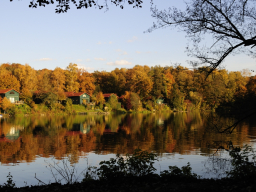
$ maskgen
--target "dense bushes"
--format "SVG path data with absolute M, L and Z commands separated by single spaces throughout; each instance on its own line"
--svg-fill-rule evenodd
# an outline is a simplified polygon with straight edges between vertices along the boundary
M 194 181 L 201 178 L 198 175 L 192 172 L 192 169 L 189 163 L 185 166 L 179 168 L 176 166 L 169 166 L 169 170 L 163 170 L 160 174 L 156 174 L 154 164 L 157 159 L 156 154 L 136 149 L 132 155 L 127 154 L 126 156 L 116 155 L 116 158 L 112 158 L 107 161 L 101 161 L 99 168 L 95 167 L 89 167 L 85 170 L 83 182 L 87 182 L 92 180 L 111 181 L 117 182 L 115 181 L 122 179 L 140 179 L 147 178 L 147 181 L 154 179 L 164 179 L 164 181 Z M 230 160 L 232 167 L 227 173 L 227 177 L 222 179 L 226 180 L 228 179 L 232 182 L 241 181 L 245 182 L 252 184 L 256 177 L 256 165 L 255 160 L 256 156 L 252 148 L 248 146 L 244 146 L 243 148 L 235 147 L 231 146 L 229 153 L 231 158 Z M 58 175 L 54 175 L 54 177 L 56 182 L 61 183 L 61 180 L 65 180 L 69 185 L 73 183 L 78 181 L 72 177 L 77 178 L 74 173 L 77 172 L 74 164 L 70 169 L 67 164 L 67 161 L 63 160 L 64 168 L 58 165 L 58 163 L 50 164 L 50 169 L 53 175 L 56 173 L 51 170 L 55 170 L 58 174 L 59 179 L 56 179 Z M 7 177 L 7 181 L 2 187 L 0 184 L 0 188 L 3 187 L 14 188 L 15 184 L 10 173 Z
M 230 146 L 231 150 L 230 148 L 229 154 L 231 158 L 231 163 L 232 167 L 230 171 L 227 171 L 227 176 L 230 178 L 238 179 L 241 178 L 245 178 L 249 180 L 253 179 L 254 181 L 256 177 L 256 156 L 255 152 L 251 146 L 245 145 L 244 147 L 240 148 L 241 147 L 236 147 Z
M 138 149 L 131 155 L 128 154 L 125 156 L 116 155 L 116 158 L 112 158 L 108 161 L 102 161 L 99 168 L 90 168 L 91 173 L 98 175 L 96 176 L 89 175 L 89 171 L 85 176 L 85 181 L 89 178 L 97 178 L 101 180 L 110 180 L 119 178 L 124 177 L 136 177 L 151 176 L 164 178 L 177 179 L 198 179 L 201 177 L 194 173 L 193 173 L 189 162 L 187 165 L 180 168 L 176 166 L 169 166 L 169 170 L 163 170 L 158 176 L 155 172 L 156 170 L 153 165 L 157 159 L 155 154 L 144 151 Z M 233 179 L 241 179 L 249 181 L 255 180 L 256 176 L 256 155 L 252 147 L 246 146 L 242 147 L 242 148 L 230 146 L 229 154 L 231 159 L 227 158 L 225 160 L 230 162 L 231 167 L 226 173 L 226 178 Z M 94 171 L 91 170 L 94 169 Z
M 108 161 L 100 161 L 100 168 L 92 167 L 89 168 L 85 175 L 84 181 L 94 178 L 98 178 L 100 180 L 108 180 L 119 179 L 123 177 L 163 177 L 190 178 L 195 179 L 199 177 L 190 171 L 193 171 L 189 163 L 181 168 L 179 168 L 176 166 L 170 166 L 168 172 L 167 170 L 160 173 L 160 175 L 156 174 L 154 164 L 157 159 L 156 154 L 143 151 L 137 148 L 132 155 L 128 154 L 125 156 L 116 155 L 116 158 L 112 158 Z
M 100 166 L 97 170 L 97 176 L 101 179 L 110 179 L 122 177 L 139 176 L 144 176 L 154 174 L 155 169 L 156 170 L 153 166 L 154 162 L 156 159 L 156 155 L 152 153 L 149 153 L 138 149 L 134 151 L 134 154 L 130 155 L 127 154 L 125 158 L 117 154 L 116 159 L 112 158 L 108 161 L 104 161 L 100 162 Z

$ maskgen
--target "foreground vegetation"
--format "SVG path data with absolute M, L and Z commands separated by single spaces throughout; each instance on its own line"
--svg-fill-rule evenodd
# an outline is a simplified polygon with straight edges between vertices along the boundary
M 77 191 L 86 191 L 90 189 L 90 191 L 108 191 L 112 190 L 127 191 L 185 191 L 189 190 L 206 191 L 233 191 L 252 191 L 256 189 L 255 179 L 256 177 L 256 163 L 255 154 L 251 147 L 246 146 L 243 148 L 233 147 L 231 143 L 229 147 L 229 152 L 231 159 L 229 160 L 232 166 L 230 170 L 226 173 L 226 177 L 217 180 L 207 179 L 201 179 L 197 174 L 193 173 L 189 163 L 185 166 L 179 168 L 176 166 L 170 166 L 168 170 L 161 172 L 160 175 L 154 173 L 155 169 L 153 165 L 156 159 L 156 155 L 139 149 L 135 150 L 133 155 L 126 155 L 125 157 L 118 155 L 108 161 L 102 161 L 99 168 L 95 167 L 89 167 L 84 170 L 84 178 L 82 182 L 78 183 L 78 177 L 75 176 L 76 171 L 74 165 L 71 169 L 67 165 L 67 160 L 61 160 L 64 166 L 62 167 L 58 165 L 60 163 L 49 164 L 50 169 L 55 179 L 55 183 L 46 185 L 44 182 L 37 178 L 36 178 L 42 186 L 36 186 L 17 188 L 10 173 L 7 177 L 7 181 L 1 186 L 1 191 L 34 191 L 38 190 L 43 191 L 49 190 L 60 191 L 76 190 Z M 67 184 L 61 185 L 63 179 Z M 57 172 L 59 177 L 55 177 Z

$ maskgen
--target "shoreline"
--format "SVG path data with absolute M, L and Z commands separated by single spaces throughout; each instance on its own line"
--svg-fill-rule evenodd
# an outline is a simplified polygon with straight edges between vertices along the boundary
M 70 184 L 66 184 L 62 185 L 58 183 L 54 183 L 46 185 L 34 186 L 29 186 L 17 188 L 5 187 L 1 187 L 0 190 L 4 192 L 15 191 L 37 192 L 40 191 L 91 191 L 89 192 L 100 191 L 108 192 L 116 191 L 131 192 L 148 191 L 146 192 L 155 191 L 160 191 L 158 192 L 167 191 L 183 192 L 192 191 L 203 192 L 208 191 L 206 192 L 243 191 L 256 191 L 256 184 L 251 180 L 245 179 L 216 179 L 218 180 L 210 179 L 193 179 L 178 177 L 171 177 L 161 178 L 154 176 L 146 176 L 144 177 L 131 177 L 117 178 L 110 180 L 91 180 L 79 183 Z

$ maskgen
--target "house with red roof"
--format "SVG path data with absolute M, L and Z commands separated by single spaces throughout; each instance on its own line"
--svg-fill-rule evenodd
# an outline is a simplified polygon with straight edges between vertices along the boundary
M 74 104 L 78 104 L 89 103 L 90 101 L 90 95 L 84 92 L 77 92 L 79 93 L 71 92 L 65 92 L 66 97 L 72 99 L 72 103 Z
M 3 99 L 5 97 L 9 100 L 10 100 L 11 103 L 18 103 L 19 101 L 19 94 L 21 94 L 17 91 L 13 89 L 4 89 L 0 90 L 0 95 Z

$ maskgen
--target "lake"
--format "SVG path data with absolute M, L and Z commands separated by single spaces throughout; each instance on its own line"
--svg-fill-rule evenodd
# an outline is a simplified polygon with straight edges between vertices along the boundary
M 242 123 L 230 134 L 223 134 L 217 133 L 213 126 L 217 121 L 217 125 L 223 127 L 232 123 L 233 119 L 219 117 L 215 114 L 208 112 L 201 112 L 195 111 L 186 113 L 164 113 L 142 114 L 101 115 L 51 116 L 32 116 L 9 118 L 2 118 L 0 125 L 0 159 L 1 163 L 0 168 L 0 184 L 6 182 L 8 173 L 10 172 L 17 186 L 32 185 L 40 184 L 38 180 L 34 178 L 35 176 L 46 183 L 55 181 L 49 169 L 49 164 L 56 163 L 61 166 L 61 159 L 67 159 L 71 166 L 76 166 L 77 174 L 88 166 L 97 166 L 101 160 L 108 160 L 118 154 L 124 155 L 133 153 L 135 149 L 139 148 L 146 151 L 157 153 L 158 159 L 155 164 L 158 173 L 167 169 L 171 165 L 184 166 L 190 161 L 192 171 L 206 178 L 219 178 L 226 168 L 219 159 L 228 157 L 226 150 L 215 151 L 220 146 L 226 147 L 229 140 L 236 146 L 251 145 L 256 149 L 256 122 L 254 118 L 248 119 Z M 84 177 L 80 176 L 80 180 Z

